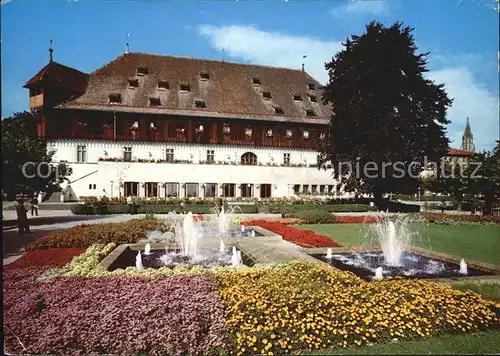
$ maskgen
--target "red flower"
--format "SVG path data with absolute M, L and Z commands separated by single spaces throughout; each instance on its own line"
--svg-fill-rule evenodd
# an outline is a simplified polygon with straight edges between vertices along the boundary
M 3 267 L 7 269 L 17 269 L 26 268 L 34 266 L 62 266 L 71 261 L 74 256 L 77 256 L 85 252 L 85 249 L 69 248 L 52 248 L 54 249 L 37 250 L 27 253 L 12 263 Z
M 380 220 L 375 216 L 336 216 L 336 223 L 376 223 Z
M 242 222 L 242 225 L 251 226 L 259 226 L 282 236 L 286 240 L 302 247 L 339 247 L 339 245 L 327 236 L 323 235 L 319 235 L 309 230 L 303 230 L 298 228 L 287 226 L 278 222 L 263 220 L 252 220 L 250 221 Z

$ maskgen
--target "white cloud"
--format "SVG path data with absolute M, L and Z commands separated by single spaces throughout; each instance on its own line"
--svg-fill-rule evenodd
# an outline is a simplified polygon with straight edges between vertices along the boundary
M 264 32 L 252 26 L 242 26 L 235 25 L 222 27 L 208 26 L 200 26 L 199 33 L 203 36 L 208 38 L 214 48 L 223 51 L 232 57 L 243 59 L 250 63 L 300 69 L 302 63 L 305 63 L 307 73 L 325 85 L 329 77 L 323 65 L 332 59 L 333 55 L 342 48 L 340 41 L 324 41 L 315 38 L 303 36 L 293 36 L 277 33 Z M 303 55 L 308 55 L 304 60 Z
M 306 64 L 306 71 L 321 83 L 326 83 L 329 78 L 323 64 L 329 61 L 342 47 L 340 41 L 325 41 L 320 39 L 304 36 L 293 36 L 280 33 L 262 31 L 253 26 L 203 26 L 199 27 L 199 33 L 208 39 L 214 48 L 225 53 L 234 58 L 241 59 L 255 64 L 268 65 L 299 69 L 303 60 L 302 56 L 307 53 Z M 442 56 L 438 58 L 441 62 L 440 70 L 431 71 L 427 73 L 428 78 L 444 85 L 449 97 L 454 98 L 454 102 L 448 113 L 448 117 L 453 123 L 448 126 L 448 134 L 452 142 L 452 147 L 460 147 L 466 118 L 469 117 L 477 150 L 490 149 L 498 138 L 499 126 L 498 100 L 486 87 L 476 80 L 473 66 L 469 66 L 460 61 L 453 63 L 453 57 Z M 469 59 L 478 59 L 477 55 L 469 55 Z M 461 59 L 466 58 L 468 54 L 464 54 Z M 429 60 L 434 61 L 433 55 Z
M 335 17 L 339 17 L 347 15 L 366 15 L 364 14 L 373 15 L 380 15 L 387 12 L 389 9 L 389 5 L 386 1 L 374 0 L 349 0 L 346 5 L 338 6 L 332 9 L 331 12 Z
M 3 5 L 4 5 L 8 3 L 12 1 L 10 0 L 1 0 L 1 3 L 0 4 Z

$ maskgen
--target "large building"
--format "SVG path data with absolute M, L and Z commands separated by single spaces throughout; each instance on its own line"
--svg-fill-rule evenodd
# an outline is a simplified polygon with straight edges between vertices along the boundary
M 49 148 L 55 150 L 54 162 L 67 162 L 73 169 L 65 199 L 86 196 L 197 197 L 287 197 L 302 193 L 340 195 L 340 185 L 333 180 L 330 171 L 317 170 L 317 153 L 327 133 L 331 108 L 322 103 L 322 86 L 305 71 L 207 60 L 127 52 L 88 75 L 53 61 L 51 49 L 49 63 L 24 85 L 30 92 L 30 109 L 37 120 L 38 134 L 49 139 Z

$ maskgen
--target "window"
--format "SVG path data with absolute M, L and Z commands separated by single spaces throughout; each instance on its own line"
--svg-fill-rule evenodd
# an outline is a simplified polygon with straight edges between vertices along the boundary
M 334 187 L 334 185 L 328 185 L 328 192 L 329 194 L 333 193 Z
M 77 162 L 79 163 L 83 163 L 87 161 L 86 148 L 86 146 L 84 145 L 78 145 L 77 148 Z
M 139 83 L 138 79 L 129 79 L 128 82 L 130 88 L 135 88 L 139 87 Z
M 306 116 L 316 116 L 314 110 L 310 109 L 305 109 L 306 113 Z
M 309 90 L 311 91 L 315 90 L 315 84 L 311 83 L 309 84 L 307 84 Z
M 317 102 L 317 97 L 314 95 L 309 95 L 309 98 L 311 102 Z
M 199 190 L 199 184 L 197 183 L 186 183 L 185 186 L 185 197 L 198 197 L 199 195 L 198 188 Z
M 280 107 L 275 107 L 274 109 L 276 114 L 281 115 L 285 114 L 284 113 L 283 109 Z
M 294 100 L 297 101 L 302 101 L 302 98 L 300 94 L 294 94 L 293 97 Z
M 169 84 L 167 81 L 161 81 L 159 82 L 158 83 L 158 89 L 166 90 L 170 89 Z
M 158 197 L 158 183 L 156 182 L 146 182 L 145 185 L 145 193 L 146 197 Z
M 261 82 L 259 78 L 252 78 L 252 84 L 255 85 L 261 85 Z
M 302 192 L 306 194 L 309 193 L 309 185 L 303 185 L 303 187 Z
M 241 164 L 244 165 L 256 165 L 257 163 L 257 157 L 254 153 L 250 152 L 247 152 L 241 156 Z
M 263 97 L 265 100 L 269 100 L 273 97 L 271 97 L 271 93 L 266 91 L 267 92 L 262 92 Z
M 149 100 L 150 106 L 160 106 L 161 104 L 160 98 L 158 97 L 150 97 Z
M 227 183 L 223 184 L 223 196 L 226 197 L 235 197 L 235 189 L 236 185 L 234 184 Z
M 166 162 L 171 163 L 175 162 L 174 161 L 174 149 L 166 149 Z
M 190 89 L 190 85 L 188 84 L 180 84 L 180 91 L 183 92 L 188 92 L 192 89 Z
M 202 100 L 195 100 L 195 107 L 198 108 L 205 108 L 207 107 L 205 102 Z
M 214 150 L 207 150 L 207 162 L 212 163 L 214 162 Z
M 201 79 L 206 81 L 207 80 L 211 79 L 210 78 L 209 74 L 205 72 L 206 73 L 201 73 L 200 76 Z
M 300 192 L 300 186 L 299 184 L 295 184 L 293 188 L 295 196 L 296 194 L 297 196 Z
M 284 160 L 284 164 L 288 166 L 289 164 L 290 166 L 290 153 L 284 153 L 283 160 Z
M 267 198 L 271 197 L 271 191 L 272 187 L 271 184 L 260 184 L 260 197 L 263 198 Z
M 319 190 L 320 194 L 324 194 L 325 192 L 325 185 L 320 185 Z
M 132 196 L 137 196 L 138 194 L 139 187 L 139 183 L 137 182 L 124 182 L 124 193 L 125 197 Z
M 116 103 L 121 103 L 121 94 L 119 93 L 113 93 L 109 95 L 109 103 L 115 104 Z
M 95 190 L 96 188 L 96 184 L 89 184 L 89 190 Z
M 123 149 L 123 160 L 128 162 L 132 161 L 132 147 L 130 146 L 125 146 Z
M 146 66 L 142 66 L 137 68 L 137 75 L 139 76 L 143 76 L 148 74 L 148 70 Z
M 168 197 L 178 197 L 179 189 L 179 184 L 177 183 L 165 183 L 165 196 Z
M 317 191 L 318 186 L 316 185 L 312 185 L 311 187 L 311 191 L 313 194 L 318 192 Z
M 217 195 L 217 183 L 206 183 L 204 189 L 204 197 L 216 197 Z
M 241 188 L 240 186 L 241 192 L 241 196 L 244 197 L 253 197 L 253 184 L 248 184 L 244 183 L 246 184 L 241 184 Z

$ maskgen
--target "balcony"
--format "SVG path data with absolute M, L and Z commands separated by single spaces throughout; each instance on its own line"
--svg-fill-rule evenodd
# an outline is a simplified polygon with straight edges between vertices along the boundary
M 29 102 L 30 109 L 32 109 L 39 108 L 43 106 L 44 98 L 44 94 L 41 94 L 37 95 L 30 97 Z

